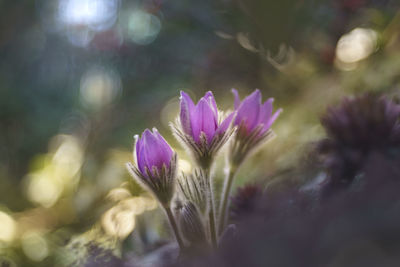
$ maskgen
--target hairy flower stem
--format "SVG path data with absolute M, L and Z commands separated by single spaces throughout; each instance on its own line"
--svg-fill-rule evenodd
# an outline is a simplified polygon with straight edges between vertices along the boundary
M 177 241 L 181 251 L 181 253 L 184 249 L 184 244 L 181 236 L 175 219 L 173 215 L 170 207 L 168 206 L 164 206 L 164 209 L 166 213 L 169 220 L 171 226 L 173 230 Z
M 208 163 L 208 165 L 202 167 L 207 176 L 207 181 L 209 193 L 210 193 L 209 198 L 209 215 L 208 213 L 209 219 L 209 227 L 211 243 L 213 248 L 217 248 L 217 234 L 215 218 L 214 197 L 212 187 L 211 172 L 211 168 Z
M 211 193 L 210 200 L 209 218 L 209 222 L 211 241 L 212 245 L 215 249 L 217 246 L 217 234 L 215 221 L 214 204 L 213 197 L 213 193 Z
M 234 164 L 233 166 L 231 165 L 229 169 L 228 173 L 225 179 L 224 186 L 221 198 L 222 201 L 220 205 L 219 215 L 219 219 L 218 232 L 220 236 L 222 234 L 225 227 L 227 216 L 228 205 L 228 201 L 232 186 L 235 175 L 238 168 Z

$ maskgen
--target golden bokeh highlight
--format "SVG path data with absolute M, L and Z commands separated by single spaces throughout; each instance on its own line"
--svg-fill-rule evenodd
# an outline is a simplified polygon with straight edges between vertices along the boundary
M 153 210 L 157 208 L 157 203 L 155 199 L 151 197 L 145 195 L 132 197 L 126 189 L 122 188 L 116 188 L 111 190 L 107 197 L 109 199 L 113 201 L 119 201 L 116 205 L 111 208 L 104 213 L 101 219 L 101 225 L 105 232 L 109 235 L 122 239 L 126 238 L 135 228 L 135 217 L 143 213 L 143 212 Z
M 29 200 L 36 203 L 41 205 L 47 208 L 53 206 L 60 196 L 62 191 L 62 185 L 57 182 L 53 177 L 52 172 L 46 170 L 43 171 L 29 176 L 28 175 L 29 181 L 30 179 L 27 191 L 27 195 Z
M 101 66 L 92 66 L 81 78 L 80 92 L 80 96 L 82 101 L 84 105 L 88 107 L 96 110 L 108 105 L 118 96 L 121 90 L 121 83 L 119 75 L 113 70 L 105 68 Z
M 112 200 L 110 201 L 117 202 L 123 200 L 130 197 L 131 195 L 131 193 L 127 189 L 118 187 L 120 188 L 115 188 L 110 191 L 107 196 L 107 199 Z
M 21 246 L 23 251 L 28 258 L 34 261 L 41 261 L 45 259 L 49 254 L 49 248 L 47 243 L 45 239 L 40 232 L 32 231 L 32 232 L 28 232 L 24 234 L 21 238 Z
M 121 206 L 115 206 L 104 213 L 103 218 L 102 216 L 101 224 L 106 233 L 112 236 L 115 236 L 122 239 L 126 238 L 133 230 L 135 226 L 135 219 L 134 214 L 131 210 L 122 208 Z
M 6 242 L 10 242 L 14 240 L 16 233 L 17 228 L 16 223 L 12 217 L 8 214 L 4 212 L 0 211 L 0 241 Z
M 371 29 L 361 28 L 355 28 L 350 32 L 342 36 L 339 40 L 336 47 L 336 57 L 335 64 L 339 69 L 344 70 L 352 70 L 356 68 L 358 62 L 367 58 L 376 50 L 377 46 L 378 35 L 375 31 Z
M 53 206 L 64 192 L 75 188 L 79 182 L 80 176 L 80 170 L 83 163 L 83 149 L 77 138 L 71 135 L 56 135 L 50 143 L 50 149 L 49 153 L 39 157 L 37 161 L 39 166 L 25 177 L 26 193 L 29 200 L 37 204 L 47 208 Z

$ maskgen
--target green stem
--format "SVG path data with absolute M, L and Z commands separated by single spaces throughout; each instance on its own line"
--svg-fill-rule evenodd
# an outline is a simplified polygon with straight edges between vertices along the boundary
M 225 227 L 227 216 L 228 205 L 228 201 L 232 186 L 236 171 L 237 171 L 237 167 L 233 166 L 231 166 L 229 171 L 225 180 L 223 191 L 221 198 L 222 201 L 220 206 L 219 219 L 218 233 L 221 235 Z
M 209 199 L 209 214 L 208 212 L 209 220 L 209 227 L 211 243 L 213 248 L 217 248 L 217 235 L 215 218 L 214 197 L 212 188 L 211 169 L 211 168 L 208 163 L 207 166 L 202 166 L 203 170 L 207 176 L 208 185 L 208 189 L 210 194 Z
M 213 247 L 216 248 L 217 246 L 217 235 L 215 219 L 214 207 L 213 194 L 211 188 L 210 189 L 211 194 L 210 198 L 210 202 L 209 217 L 209 223 L 211 242 Z
M 173 230 L 177 241 L 181 251 L 184 249 L 184 244 L 179 231 L 176 221 L 169 206 L 165 206 L 164 208 L 168 218 L 171 226 Z

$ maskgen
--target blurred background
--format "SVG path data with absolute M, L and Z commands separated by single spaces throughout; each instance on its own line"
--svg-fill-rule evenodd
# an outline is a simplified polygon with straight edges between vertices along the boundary
M 135 258 L 170 240 L 170 233 L 165 232 L 165 220 L 151 196 L 145 194 L 130 178 L 125 168 L 125 162 L 132 160 L 133 135 L 155 126 L 177 150 L 182 171 L 189 173 L 192 167 L 190 160 L 172 136 L 168 124 L 178 115 L 179 91 L 184 90 L 197 100 L 207 91 L 212 89 L 220 109 L 233 109 L 233 98 L 229 89 L 236 88 L 242 97 L 259 87 L 264 98 L 275 97 L 275 107 L 282 107 L 284 111 L 273 128 L 277 136 L 242 167 L 236 185 L 257 181 L 262 182 L 267 186 L 289 173 L 303 180 L 304 173 L 296 174 L 299 165 L 306 163 L 309 144 L 324 136 L 318 118 L 330 104 L 337 103 L 342 96 L 371 91 L 397 96 L 400 83 L 400 3 L 396 0 L 230 0 L 177 1 L 157 0 L 24 0 L 12 1 L 0 0 L 0 262 L 9 266 L 79 266 L 91 252 L 110 248 L 114 255 Z M 221 154 L 215 176 L 217 188 L 223 178 L 223 156 Z

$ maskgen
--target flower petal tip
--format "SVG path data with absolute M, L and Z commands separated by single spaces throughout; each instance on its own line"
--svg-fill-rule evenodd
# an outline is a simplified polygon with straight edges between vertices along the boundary
M 241 102 L 239 96 L 238 91 L 234 88 L 232 88 L 231 91 L 233 93 L 234 97 L 234 107 L 236 110 L 239 106 Z

